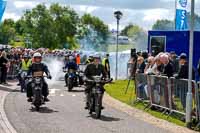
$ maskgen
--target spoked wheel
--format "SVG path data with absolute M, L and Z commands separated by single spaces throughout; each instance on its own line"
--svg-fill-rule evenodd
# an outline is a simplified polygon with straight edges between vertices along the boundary
M 93 97 L 91 97 L 89 105 L 89 114 L 92 114 L 94 111 L 94 107 L 95 103 L 93 102 L 95 102 Z
M 35 91 L 35 96 L 34 105 L 36 109 L 36 111 L 39 111 L 40 109 L 40 107 L 42 103 L 41 99 L 42 100 L 41 92 L 39 91 Z
M 21 92 L 24 92 L 25 90 L 25 85 L 24 81 L 22 81 L 20 82 L 21 88 Z
M 96 97 L 95 100 L 96 98 L 95 109 L 95 118 L 98 119 L 101 117 L 102 103 L 102 96 L 99 94 L 94 97 Z

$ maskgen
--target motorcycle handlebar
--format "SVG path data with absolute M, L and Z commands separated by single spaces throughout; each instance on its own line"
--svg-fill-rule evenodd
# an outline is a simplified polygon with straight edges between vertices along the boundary
M 98 83 L 106 84 L 113 82 L 112 81 L 112 79 L 108 79 L 110 80 L 102 80 L 99 82 Z M 87 79 L 84 81 L 89 82 L 97 83 L 96 81 L 94 80 Z
M 30 78 L 39 77 L 44 77 L 48 78 L 48 76 L 26 76 L 26 78 Z

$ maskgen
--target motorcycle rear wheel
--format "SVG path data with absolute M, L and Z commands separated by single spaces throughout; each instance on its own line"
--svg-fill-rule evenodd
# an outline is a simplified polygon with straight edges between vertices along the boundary
M 72 91 L 73 87 L 73 80 L 72 79 L 68 79 L 68 90 L 69 92 Z

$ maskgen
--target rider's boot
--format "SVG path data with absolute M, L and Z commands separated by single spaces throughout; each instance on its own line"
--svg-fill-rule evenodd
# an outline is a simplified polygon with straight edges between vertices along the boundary
M 29 97 L 27 101 L 30 102 L 32 102 L 32 97 Z
M 51 101 L 46 97 L 44 97 L 44 101 L 47 102 Z

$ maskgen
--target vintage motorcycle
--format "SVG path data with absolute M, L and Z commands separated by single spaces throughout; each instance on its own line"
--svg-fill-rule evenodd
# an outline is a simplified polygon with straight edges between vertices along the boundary
M 93 114 L 95 114 L 95 118 L 99 119 L 101 116 L 101 112 L 103 108 L 102 105 L 102 100 L 104 92 L 103 86 L 106 84 L 111 82 L 113 80 L 108 79 L 110 80 L 103 80 L 101 76 L 93 76 L 93 80 L 88 80 L 88 79 L 85 81 L 92 83 L 90 84 L 94 84 L 94 87 L 90 90 L 89 95 L 89 106 L 88 111 L 89 109 L 89 114 L 95 113 Z

